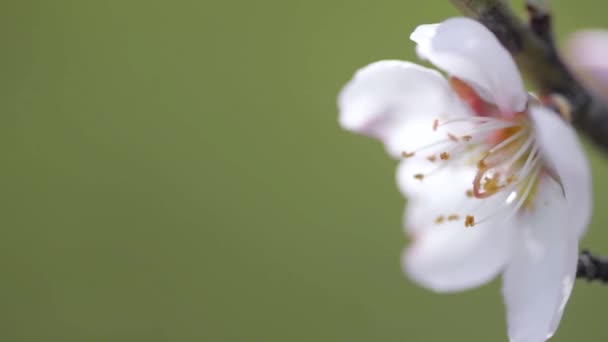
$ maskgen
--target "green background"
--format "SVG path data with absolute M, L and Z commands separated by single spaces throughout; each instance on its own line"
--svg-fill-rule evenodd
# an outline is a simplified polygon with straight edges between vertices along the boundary
M 413 285 L 400 271 L 400 253 L 406 242 L 400 225 L 404 203 L 394 184 L 395 162 L 387 157 L 379 143 L 340 130 L 337 123 L 336 94 L 356 69 L 378 59 L 415 59 L 409 34 L 418 24 L 435 22 L 458 14 L 447 1 L 273 0 L 243 1 L 195 0 L 158 1 L 112 0 L 5 0 L 0 3 L 0 165 L 0 341 L 503 341 L 506 334 L 499 282 L 463 294 L 439 295 Z M 607 287 L 578 281 L 555 341 L 606 341 Z M 575 29 L 606 24 L 604 1 L 581 0 L 554 2 L 560 41 Z M 608 161 L 595 154 L 594 165 L 596 210 L 591 230 L 581 245 L 608 254 L 608 212 L 602 210 L 607 186 Z

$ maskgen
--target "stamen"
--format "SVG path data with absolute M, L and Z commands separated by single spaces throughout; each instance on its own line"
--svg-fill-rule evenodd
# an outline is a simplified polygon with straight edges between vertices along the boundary
M 402 157 L 405 158 L 410 158 L 414 156 L 415 154 L 415 152 L 409 152 L 403 151 L 402 153 Z
M 536 164 L 534 170 L 533 174 L 529 177 L 527 182 L 523 191 L 519 197 L 517 202 L 512 208 L 510 205 L 518 196 L 519 191 L 515 191 L 511 192 L 505 197 L 504 202 L 507 206 L 505 207 L 500 207 L 495 211 L 491 214 L 478 221 L 476 224 L 480 224 L 494 217 L 502 212 L 508 208 L 509 212 L 500 219 L 504 221 L 510 219 L 516 214 L 527 199 L 534 185 L 537 182 L 541 167 L 540 164 Z M 515 187 L 517 185 L 513 185 L 511 188 Z
M 438 216 L 435 220 L 435 224 L 440 224 L 444 222 L 445 218 L 443 215 Z
M 464 226 L 467 227 L 473 227 L 475 224 L 475 219 L 473 215 L 467 215 L 465 219 Z
M 487 152 L 489 153 L 493 153 L 508 145 L 509 144 L 519 138 L 526 133 L 523 129 L 522 129 L 517 132 L 493 147 Z
M 493 194 L 500 190 L 501 187 L 498 185 L 497 180 L 496 178 L 490 178 L 486 177 L 485 180 L 483 187 L 484 192 Z
M 498 184 L 499 174 L 495 173 L 491 178 L 484 175 L 491 169 L 485 168 L 479 170 L 476 175 L 473 181 L 473 194 L 475 198 L 481 199 L 489 197 L 493 195 L 505 187 Z M 479 191 L 483 188 L 483 192 Z
M 531 170 L 535 167 L 537 163 L 540 159 L 540 155 L 538 153 L 539 148 L 536 144 L 532 149 L 532 150 L 528 156 L 523 166 L 519 171 L 516 176 L 518 176 L 517 178 L 522 180 L 526 179 L 526 178 Z
M 521 158 L 530 148 L 530 147 L 534 148 L 533 144 L 534 142 L 534 137 L 531 136 L 530 135 L 517 151 L 509 160 L 504 163 L 504 165 L 509 166 L 510 166 Z
M 436 118 L 433 122 L 433 131 L 436 131 L 439 125 L 439 120 L 437 119 Z
M 467 190 L 466 192 L 466 196 L 470 198 L 474 197 L 473 196 L 473 190 Z
M 464 135 L 466 136 L 462 136 L 462 139 L 466 142 L 468 142 L 472 140 L 472 136 L 470 135 Z
M 448 160 L 450 158 L 450 154 L 447 152 L 442 152 L 440 155 L 440 159 L 446 161 L 444 160 Z
M 463 135 L 467 140 L 471 139 L 473 134 L 477 134 L 483 132 L 489 131 L 493 131 L 504 128 L 514 127 L 519 125 L 517 122 L 509 121 L 502 119 L 486 116 L 481 117 L 479 116 L 463 117 L 453 118 L 449 120 L 438 123 L 437 128 L 448 124 L 460 122 L 470 123 L 474 125 L 474 128 L 472 132 Z
M 460 217 L 458 216 L 460 215 L 454 214 L 450 215 L 449 215 L 447 219 L 449 220 L 447 221 L 454 221 L 459 220 Z
M 432 156 L 427 157 L 427 161 L 428 160 L 431 162 L 435 162 L 436 160 L 436 156 L 434 155 L 430 155 Z
M 437 125 L 440 126 L 444 126 L 444 125 L 453 123 L 458 122 L 484 123 L 495 122 L 500 122 L 504 121 L 504 120 L 488 116 L 464 116 L 462 117 L 455 117 L 448 120 L 443 121 Z
M 512 212 L 512 214 L 513 214 L 518 211 L 525 202 L 533 187 L 536 183 L 538 179 L 538 177 L 540 173 L 540 165 L 537 165 L 534 170 L 532 175 L 533 176 L 529 178 L 524 190 L 524 191 L 519 199 Z
M 477 139 L 482 140 L 485 138 L 484 133 L 493 132 L 499 129 L 507 128 L 515 126 L 513 122 L 484 117 L 482 123 L 475 126 L 474 130 L 464 135 L 470 143 L 474 143 Z M 426 149 L 446 144 L 460 143 L 460 139 L 455 135 L 451 133 L 447 133 L 447 139 L 441 139 L 416 149 L 410 152 L 406 152 L 407 155 L 414 154 Z M 457 120 L 475 122 L 474 117 L 464 119 L 459 119 Z M 437 126 L 441 126 L 438 119 L 435 119 L 434 126 L 436 121 Z M 476 135 L 475 139 L 473 139 L 473 135 Z
M 414 178 L 420 181 L 422 181 L 424 179 L 424 175 L 422 174 L 416 174 L 415 173 Z

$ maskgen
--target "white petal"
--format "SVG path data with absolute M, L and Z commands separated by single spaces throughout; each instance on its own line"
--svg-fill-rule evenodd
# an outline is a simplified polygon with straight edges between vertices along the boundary
M 570 38 L 566 47 L 566 52 L 564 55 L 567 63 L 578 77 L 583 84 L 598 95 L 608 100 L 608 31 L 595 30 L 597 31 L 582 31 L 575 34 Z
M 403 255 L 403 265 L 406 272 L 411 278 L 421 285 L 436 291 L 459 291 L 480 285 L 494 278 L 502 269 L 510 255 L 511 237 L 511 228 L 508 221 L 490 219 L 483 223 L 470 228 L 465 227 L 464 220 L 467 215 L 471 214 L 478 219 L 490 215 L 501 205 L 499 197 L 481 200 L 468 197 L 465 192 L 472 187 L 471 183 L 475 173 L 475 167 L 453 167 L 449 166 L 421 181 L 416 180 L 410 185 L 405 185 L 405 191 L 409 193 L 405 222 L 406 230 L 413 240 L 412 244 Z M 403 162 L 398 173 L 407 173 L 408 162 Z M 454 222 L 448 218 L 456 214 Z M 417 183 L 421 188 L 416 188 Z
M 481 285 L 493 279 L 502 269 L 510 253 L 511 243 L 511 228 L 502 223 L 480 227 L 465 228 L 462 221 L 457 222 L 446 222 L 428 227 L 415 233 L 413 237 L 413 244 L 403 253 L 403 265 L 406 273 L 415 281 L 425 287 L 441 292 L 460 291 Z M 421 205 L 425 203 L 410 203 L 410 207 Z
M 472 182 L 477 171 L 474 165 L 459 165 L 453 162 L 451 165 L 441 166 L 441 160 L 433 163 L 426 160 L 415 158 L 403 160 L 399 165 L 396 176 L 398 186 L 403 195 L 409 199 L 421 198 L 427 201 L 426 205 L 430 208 L 436 208 L 442 206 L 446 208 L 457 206 L 461 207 L 465 204 L 460 202 L 466 199 L 466 191 L 472 189 Z M 423 181 L 417 179 L 413 176 L 420 173 L 427 175 Z
M 419 26 L 412 34 L 410 38 L 417 43 L 417 51 L 420 57 L 428 60 L 451 75 L 464 80 L 476 88 L 483 97 L 493 102 L 506 114 L 522 111 L 525 107 L 527 98 L 519 72 L 512 58 L 507 51 L 490 31 L 481 24 L 474 20 L 466 18 L 451 18 L 439 24 Z
M 424 124 L 426 133 L 432 132 L 433 120 L 448 111 L 451 113 L 465 110 L 458 103 L 446 80 L 438 72 L 408 62 L 394 61 L 381 61 L 372 64 L 360 70 L 341 92 L 338 102 L 340 113 L 339 121 L 343 128 L 375 137 L 383 141 L 389 153 L 395 157 L 400 156 L 402 152 L 424 143 L 424 134 L 420 137 L 420 127 Z
M 562 120 L 557 114 L 542 107 L 532 107 L 530 113 L 533 125 L 543 159 L 560 179 L 567 202 L 568 220 L 569 229 L 575 231 L 577 236 L 583 235 L 591 217 L 592 204 L 591 175 L 590 166 L 572 126 Z
M 547 175 L 540 183 L 532 211 L 522 213 L 519 217 L 519 241 L 513 251 L 513 257 L 509 262 L 503 277 L 503 293 L 507 310 L 507 314 L 509 337 L 512 342 L 535 342 L 544 341 L 553 335 L 561 319 L 565 305 L 570 295 L 575 278 L 578 240 L 575 233 L 570 228 L 568 205 L 563 197 L 560 185 Z

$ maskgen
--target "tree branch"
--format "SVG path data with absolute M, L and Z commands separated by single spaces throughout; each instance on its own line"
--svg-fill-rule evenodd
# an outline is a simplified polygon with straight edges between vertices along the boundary
M 552 19 L 548 2 L 548 0 L 526 0 L 526 8 L 528 12 L 529 24 L 530 27 L 535 34 L 547 44 L 554 46 L 553 39 Z
M 608 283 L 608 257 L 603 257 L 593 256 L 589 251 L 585 250 L 580 254 L 578 261 L 577 271 L 576 278 L 582 278 L 586 279 L 590 282 L 596 280 L 600 281 L 603 283 Z
M 511 11 L 506 0 L 450 0 L 458 9 L 466 15 L 476 19 L 492 31 L 513 57 L 520 69 L 537 88 L 541 96 L 561 95 L 569 102 L 571 119 L 574 125 L 591 138 L 594 143 L 608 152 L 608 108 L 603 102 L 586 91 L 570 72 L 560 58 L 552 39 L 551 17 L 547 7 L 539 7 L 538 3 L 547 4 L 542 1 L 527 1 L 530 25 L 525 24 Z

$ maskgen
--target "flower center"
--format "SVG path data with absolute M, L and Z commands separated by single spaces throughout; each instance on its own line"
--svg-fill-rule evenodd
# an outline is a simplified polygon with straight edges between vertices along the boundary
M 411 158 L 425 151 L 432 150 L 436 152 L 426 156 L 427 161 L 438 164 L 436 171 L 446 166 L 475 168 L 476 172 L 471 182 L 471 188 L 465 191 L 467 205 L 456 208 L 455 213 L 445 213 L 438 215 L 435 223 L 440 224 L 446 221 L 462 220 L 465 227 L 474 227 L 492 218 L 509 219 L 524 207 L 531 208 L 538 181 L 543 168 L 538 146 L 528 116 L 526 112 L 509 115 L 495 115 L 499 111 L 467 90 L 466 97 L 462 99 L 469 104 L 475 115 L 441 121 L 437 119 L 432 122 L 433 134 L 444 135 L 433 143 L 411 152 L 403 152 L 404 158 Z M 434 170 L 426 174 L 418 173 L 413 176 L 418 180 L 424 181 L 433 175 Z M 484 110 L 480 114 L 477 110 Z

